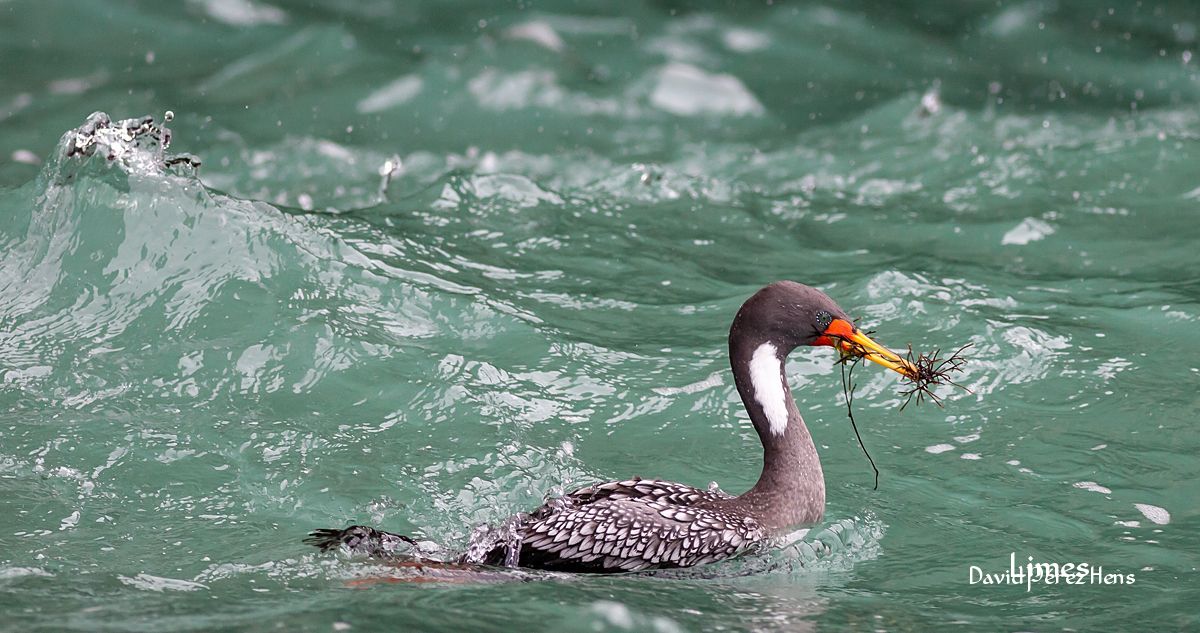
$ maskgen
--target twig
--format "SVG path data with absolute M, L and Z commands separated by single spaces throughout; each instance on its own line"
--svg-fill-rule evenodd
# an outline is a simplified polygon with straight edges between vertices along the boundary
M 852 356 L 844 355 L 839 361 L 841 368 L 843 390 L 847 408 L 847 414 L 861 449 L 868 460 L 874 472 L 874 490 L 878 490 L 879 471 L 873 459 L 867 450 L 858 430 L 852 409 L 854 385 L 852 379 L 854 369 L 862 359 L 862 356 Z M 845 370 L 848 363 L 850 367 L 849 373 Z

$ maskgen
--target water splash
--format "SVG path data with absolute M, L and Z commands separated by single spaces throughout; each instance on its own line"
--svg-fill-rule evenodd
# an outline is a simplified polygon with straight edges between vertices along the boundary
M 518 566 L 522 543 L 521 528 L 526 519 L 522 514 L 508 518 L 503 527 L 503 542 L 505 549 L 504 567 L 514 568 Z
M 496 538 L 490 525 L 485 523 L 477 526 L 472 532 L 469 538 L 468 545 L 463 555 L 464 562 L 475 564 L 482 564 L 488 554 L 492 549 L 496 543 Z
M 146 175 L 161 174 L 168 168 L 180 166 L 193 171 L 202 164 L 199 158 L 189 154 L 166 154 L 171 142 L 171 131 L 165 124 L 173 120 L 174 114 L 171 110 L 165 113 L 161 124 L 156 123 L 153 115 L 121 120 L 114 123 L 108 114 L 97 111 L 88 116 L 83 124 L 65 134 L 60 144 L 61 156 L 65 158 L 88 157 L 99 154 L 111 163 L 117 164 L 132 174 Z
M 491 553 L 499 550 L 504 553 L 503 567 L 518 568 L 522 544 L 521 529 L 529 519 L 529 515 L 520 513 L 510 517 L 498 528 L 494 528 L 488 524 L 481 524 L 474 529 L 470 537 L 466 550 L 461 559 L 464 563 L 484 565 L 488 563 Z

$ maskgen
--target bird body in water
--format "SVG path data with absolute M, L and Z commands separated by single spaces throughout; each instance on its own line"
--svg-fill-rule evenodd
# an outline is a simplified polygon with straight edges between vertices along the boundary
M 624 572 L 650 569 L 690 567 L 725 559 L 761 545 L 790 528 L 820 521 L 825 509 L 825 483 L 819 457 L 812 438 L 791 395 L 784 370 L 786 355 L 799 346 L 832 346 L 844 355 L 866 358 L 914 380 L 918 373 L 916 366 L 868 338 L 835 302 L 818 289 L 784 280 L 766 286 L 747 300 L 736 315 L 729 333 L 729 352 L 736 388 L 764 447 L 764 465 L 756 485 L 738 496 L 667 481 L 636 478 L 587 486 L 553 499 L 531 512 L 513 516 L 499 529 L 481 528 L 460 563 L 525 567 L 568 572 Z M 399 552 L 404 544 L 414 544 L 410 538 L 361 525 L 339 530 L 317 530 L 305 541 L 325 550 L 344 547 L 355 553 L 386 557 Z

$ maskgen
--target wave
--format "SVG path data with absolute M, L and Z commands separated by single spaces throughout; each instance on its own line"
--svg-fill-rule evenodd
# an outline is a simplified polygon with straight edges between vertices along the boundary
M 329 372 L 353 366 L 365 349 L 332 351 L 332 340 L 340 329 L 384 347 L 399 338 L 427 335 L 438 328 L 420 319 L 420 292 L 411 286 L 387 284 L 380 266 L 345 242 L 323 231 L 319 223 L 269 204 L 225 195 L 206 187 L 196 175 L 197 158 L 167 153 L 171 131 L 149 117 L 115 122 L 98 112 L 80 127 L 64 135 L 34 186 L 33 205 L 16 207 L 0 227 L 6 247 L 0 257 L 0 320 L 12 326 L 0 330 L 0 363 L 8 368 L 4 380 L 64 402 L 101 400 L 104 390 L 119 386 L 131 395 L 158 397 L 171 393 L 185 401 L 213 398 L 223 391 L 303 391 Z M 213 354 L 236 372 L 199 379 Z M 304 358 L 290 366 L 272 363 L 290 356 Z M 232 339 L 254 343 L 227 349 Z M 29 194 L 27 187 L 10 195 Z M 394 316 L 403 308 L 403 323 Z
M 198 409 L 193 446 L 153 438 L 131 442 L 148 460 L 168 463 L 213 452 L 214 468 L 235 463 L 248 472 L 228 498 L 305 513 L 318 525 L 365 512 L 363 501 L 388 486 L 341 481 L 342 489 L 320 494 L 301 488 L 329 481 L 310 472 L 319 463 L 353 464 L 369 450 L 401 454 L 400 465 L 380 471 L 404 490 L 367 502 L 373 521 L 390 529 L 439 535 L 445 548 L 465 540 L 468 526 L 536 505 L 549 486 L 579 484 L 629 473 L 595 473 L 571 455 L 578 425 L 620 425 L 652 415 L 668 421 L 658 429 L 621 428 L 630 441 L 703 418 L 702 436 L 738 404 L 731 389 L 646 394 L 646 381 L 700 380 L 726 370 L 718 341 L 730 314 L 773 257 L 796 259 L 796 252 L 763 246 L 761 237 L 724 237 L 700 213 L 716 209 L 720 226 L 750 225 L 770 218 L 782 192 L 737 183 L 772 178 L 772 165 L 754 160 L 745 146 L 720 149 L 711 170 L 690 169 L 694 155 L 669 164 L 616 163 L 579 151 L 554 160 L 518 152 L 385 156 L 301 139 L 275 149 L 257 165 L 268 174 L 287 160 L 286 147 L 303 150 L 295 162 L 320 173 L 327 164 L 352 158 L 364 167 L 357 190 L 293 207 L 269 189 L 255 201 L 257 181 L 206 176 L 195 157 L 170 153 L 170 129 L 148 117 L 120 121 L 98 114 L 63 136 L 35 184 L 0 195 L 0 271 L 0 358 L 3 400 L 17 411 L 63 410 L 154 419 L 157 430 L 175 431 L 162 412 Z M 865 302 L 872 321 L 896 324 L 915 311 L 953 328 L 962 312 L 1003 313 L 1013 307 L 981 286 L 923 275 L 849 269 L 842 291 Z M 1060 349 L 1069 342 L 1038 327 L 996 326 L 976 342 L 991 358 L 967 378 L 978 396 L 1000 387 L 984 377 L 1010 364 L 1010 382 L 1034 382 L 1049 373 Z M 863 386 L 863 406 L 895 406 L 891 385 L 878 376 Z M 469 447 L 438 425 L 468 421 L 500 430 L 468 436 Z M 793 558 L 752 560 L 749 572 L 795 568 Z M 230 419 L 244 425 L 230 446 L 202 432 L 209 423 L 231 437 Z M 804 258 L 851 258 L 835 244 L 823 243 Z M 832 358 L 802 356 L 810 373 L 833 373 Z M 910 196 L 912 188 L 877 185 L 868 207 L 885 195 Z M 309 426 L 328 411 L 343 418 L 316 432 Z M 79 468 L 79 486 L 89 485 L 103 469 Z M 613 327 L 615 313 L 643 323 L 639 328 Z M 687 477 L 729 477 L 699 464 Z M 741 466 L 749 474 L 757 465 L 752 450 Z M 848 195 L 859 185 L 830 179 Z M 697 321 L 719 335 L 696 336 Z M 638 275 L 637 283 L 596 283 Z M 257 421 L 280 427 L 257 435 Z M 851 552 L 870 551 L 868 538 Z

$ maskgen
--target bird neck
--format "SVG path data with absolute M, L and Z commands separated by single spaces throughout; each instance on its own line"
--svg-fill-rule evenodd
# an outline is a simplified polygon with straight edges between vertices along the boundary
M 817 522 L 824 515 L 825 489 L 822 467 L 812 437 L 793 399 L 783 370 L 788 350 L 772 342 L 733 335 L 730 339 L 730 358 L 738 392 L 763 445 L 764 453 L 763 470 L 755 486 L 737 498 L 736 502 L 773 532 L 792 526 Z

